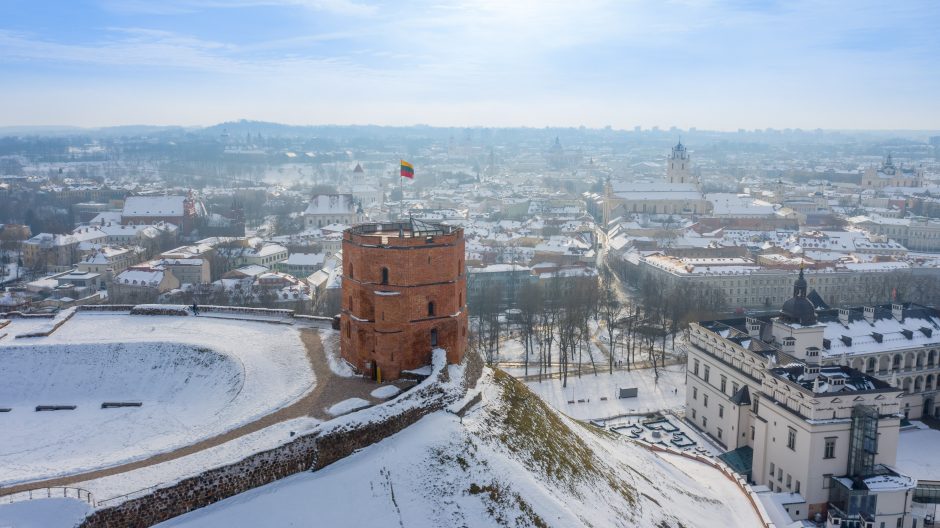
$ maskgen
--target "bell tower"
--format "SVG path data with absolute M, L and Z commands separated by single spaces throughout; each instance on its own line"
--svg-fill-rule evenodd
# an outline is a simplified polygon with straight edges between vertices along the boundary
M 675 184 L 696 183 L 691 171 L 690 160 L 686 147 L 682 144 L 680 139 L 677 145 L 673 147 L 667 163 L 667 178 L 670 184 Z

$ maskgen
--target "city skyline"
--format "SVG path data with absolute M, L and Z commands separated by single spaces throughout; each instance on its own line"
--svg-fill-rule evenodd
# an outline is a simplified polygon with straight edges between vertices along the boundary
M 422 2 L 383 4 L 337 0 L 174 0 L 157 4 L 103 0 L 39 6 L 15 0 L 0 8 L 0 70 L 6 80 L 0 101 L 1 126 L 46 125 L 103 126 L 141 124 L 197 126 L 242 119 L 298 124 L 349 124 L 463 126 L 507 126 L 670 127 L 727 130 L 764 128 L 887 129 L 936 129 L 940 121 L 938 43 L 932 32 L 940 18 L 940 6 L 926 1 L 883 6 L 876 2 L 821 6 L 806 2 L 701 2 L 637 3 L 593 2 L 588 4 L 467 2 L 447 6 Z

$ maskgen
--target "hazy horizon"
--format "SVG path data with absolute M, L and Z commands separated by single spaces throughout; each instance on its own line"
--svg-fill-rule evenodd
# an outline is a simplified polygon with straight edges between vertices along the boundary
M 812 2 L 705 1 L 581 3 L 471 1 L 448 5 L 419 1 L 384 4 L 343 0 L 168 0 L 157 4 L 140 0 L 84 0 L 52 6 L 12 0 L 0 7 L 0 71 L 6 81 L 0 91 L 0 126 L 206 126 L 242 119 L 306 126 L 339 125 L 494 127 L 577 127 L 630 129 L 634 126 L 729 131 L 740 129 L 933 130 L 940 128 L 940 46 L 934 30 L 940 26 L 940 4 L 924 0 L 896 5 L 862 2 L 820 6 Z

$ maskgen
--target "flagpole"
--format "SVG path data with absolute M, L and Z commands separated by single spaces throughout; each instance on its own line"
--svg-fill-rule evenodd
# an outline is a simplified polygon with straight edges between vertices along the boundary
M 400 221 L 404 221 L 403 210 L 404 195 L 403 192 L 403 177 L 400 173 Z

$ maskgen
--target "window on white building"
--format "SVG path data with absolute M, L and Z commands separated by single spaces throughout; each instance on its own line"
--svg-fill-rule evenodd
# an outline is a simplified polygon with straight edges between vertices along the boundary
M 725 393 L 727 384 L 727 377 L 723 375 L 721 375 L 720 382 L 720 389 L 722 393 Z
M 708 404 L 709 398 L 707 394 L 704 394 L 703 397 L 703 405 L 704 407 L 708 407 Z
M 719 417 L 722 418 L 723 418 L 724 412 L 724 407 L 723 405 L 719 405 Z
M 709 381 L 710 373 L 710 368 L 707 364 L 704 368 L 704 381 L 708 382 Z
M 788 428 L 787 447 L 792 450 L 795 450 L 796 434 L 796 430 L 792 428 Z

